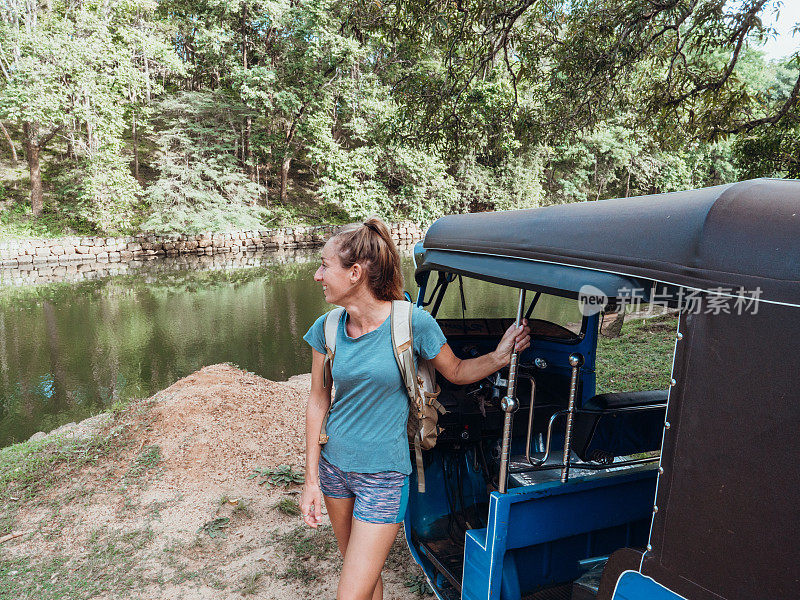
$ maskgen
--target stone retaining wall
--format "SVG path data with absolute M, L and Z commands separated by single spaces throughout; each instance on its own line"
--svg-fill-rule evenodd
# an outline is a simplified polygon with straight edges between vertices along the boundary
M 76 283 L 93 280 L 99 280 L 114 276 L 135 274 L 147 281 L 151 278 L 157 279 L 159 273 L 181 271 L 207 271 L 257 267 L 290 262 L 299 263 L 318 261 L 318 256 L 314 256 L 307 250 L 299 248 L 291 248 L 272 251 L 248 251 L 217 253 L 212 255 L 200 254 L 183 254 L 175 256 L 145 256 L 125 261 L 113 262 L 73 262 L 64 266 L 56 263 L 34 264 L 15 267 L 0 267 L 0 286 L 25 287 L 53 283 Z
M 110 238 L 98 237 L 70 237 L 50 239 L 15 240 L 0 242 L 0 268 L 29 268 L 33 266 L 54 265 L 66 266 L 78 263 L 94 262 L 105 263 L 122 262 L 155 256 L 176 256 L 184 254 L 205 255 L 230 252 L 235 253 L 260 250 L 276 250 L 319 246 L 336 229 L 332 226 L 295 227 L 243 232 L 219 233 L 206 232 L 196 235 L 143 235 Z M 422 237 L 423 230 L 413 222 L 390 223 L 391 233 L 396 242 L 407 242 Z

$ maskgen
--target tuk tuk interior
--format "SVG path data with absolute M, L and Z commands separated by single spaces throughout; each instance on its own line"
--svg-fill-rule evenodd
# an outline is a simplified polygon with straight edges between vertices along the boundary
M 582 315 L 578 310 L 578 289 L 587 284 L 614 294 L 640 283 L 630 279 L 578 271 L 568 266 L 527 265 L 526 279 L 509 287 L 526 289 L 524 313 L 531 328 L 532 345 L 518 357 L 516 394 L 520 405 L 513 418 L 506 490 L 498 495 L 504 415 L 501 405 L 508 383 L 508 367 L 473 385 L 454 385 L 439 375 L 440 401 L 447 411 L 438 421 L 442 429 L 435 448 L 424 453 L 425 493 L 418 493 L 413 472 L 406 528 L 408 543 L 441 599 L 486 597 L 493 577 L 502 582 L 500 598 L 549 597 L 557 590 L 571 590 L 573 581 L 601 566 L 611 552 L 622 547 L 646 544 L 667 393 L 666 389 L 596 395 L 595 366 L 600 314 Z M 514 317 L 466 317 L 469 299 L 464 292 L 464 278 L 491 279 L 473 271 L 458 271 L 433 269 L 417 272 L 420 290 L 417 302 L 437 317 L 446 293 L 461 301 L 462 317 L 437 319 L 454 353 L 463 359 L 492 351 L 505 330 L 514 322 Z M 535 317 L 538 304 L 548 295 L 573 304 L 580 321 L 568 324 Z M 574 373 L 575 379 L 568 461 L 564 461 L 565 423 L 568 418 Z M 580 505 L 593 507 L 573 514 L 568 521 L 556 517 Z M 417 262 L 423 262 L 424 247 L 417 247 Z M 585 583 L 588 591 L 596 589 L 597 581 Z M 494 556 L 502 554 L 502 561 L 494 565 Z
M 504 407 L 508 369 L 470 386 L 455 386 L 440 378 L 443 430 L 436 447 L 424 453 L 425 493 L 417 492 L 414 480 L 405 523 L 407 544 L 440 599 L 647 600 L 652 598 L 706 600 L 798 597 L 800 586 L 797 568 L 800 544 L 796 507 L 800 499 L 800 472 L 792 458 L 800 452 L 800 407 L 794 365 L 800 352 L 800 181 L 761 179 L 699 190 L 518 211 L 444 217 L 432 225 L 416 251 L 418 302 L 436 316 L 444 293 L 459 294 L 461 278 L 474 278 L 526 291 L 525 310 L 542 293 L 575 300 L 586 284 L 613 303 L 635 289 L 644 290 L 643 303 L 658 296 L 679 311 L 669 389 L 597 395 L 595 372 L 599 315 L 584 316 L 578 329 L 533 319 L 531 347 L 518 357 L 517 409 L 506 435 L 511 457 L 503 464 Z M 464 358 L 492 350 L 512 318 L 487 319 L 474 315 L 440 322 L 455 353 Z M 746 315 L 718 309 L 724 298 L 740 301 L 756 298 L 755 309 Z

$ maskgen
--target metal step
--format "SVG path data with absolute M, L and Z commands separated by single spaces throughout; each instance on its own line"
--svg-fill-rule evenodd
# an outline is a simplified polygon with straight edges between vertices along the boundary
M 425 555 L 431 562 L 434 566 L 450 583 L 460 594 L 462 587 L 464 549 L 454 544 L 449 540 L 436 540 L 421 542 L 420 543 Z

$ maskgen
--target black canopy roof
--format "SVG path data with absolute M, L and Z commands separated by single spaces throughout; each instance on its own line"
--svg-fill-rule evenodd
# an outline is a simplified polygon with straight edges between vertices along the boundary
M 532 261 L 569 266 L 720 293 L 743 288 L 749 292 L 760 290 L 760 300 L 800 305 L 800 180 L 759 179 L 702 189 L 630 198 L 578 203 L 525 210 L 445 216 L 428 228 L 424 241 L 425 254 L 436 258 L 426 264 L 424 256 L 417 273 L 434 269 L 446 271 L 451 261 L 456 271 L 467 273 L 472 260 L 479 276 L 487 276 L 479 264 L 487 255 L 495 258 L 495 265 Z

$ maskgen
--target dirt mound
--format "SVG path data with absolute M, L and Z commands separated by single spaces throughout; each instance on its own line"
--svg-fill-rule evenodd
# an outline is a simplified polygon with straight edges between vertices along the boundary
M 155 396 L 159 400 L 154 409 L 154 420 L 151 426 L 152 434 L 145 443 L 159 445 L 166 472 L 165 481 L 183 486 L 204 488 L 246 478 L 257 467 L 273 468 L 283 464 L 302 465 L 304 461 L 304 411 L 309 388 L 303 385 L 273 382 L 226 364 L 206 367 L 180 380 Z
M 230 365 L 210 365 L 113 417 L 94 441 L 68 447 L 69 456 L 51 473 L 42 472 L 43 483 L 33 497 L 9 502 L 0 518 L 12 521 L 6 527 L 24 534 L 0 545 L 0 599 L 91 598 L 189 599 L 214 600 L 246 597 L 279 600 L 335 597 L 341 560 L 328 522 L 314 532 L 302 524 L 297 505 L 299 485 L 258 485 L 261 477 L 251 478 L 255 470 L 290 465 L 296 474 L 303 471 L 304 411 L 311 378 L 303 375 L 284 383 L 272 382 Z M 419 576 L 399 535 L 384 570 L 385 600 L 409 599 L 417 596 L 405 586 Z M 78 452 L 88 457 L 76 467 L 72 458 Z

